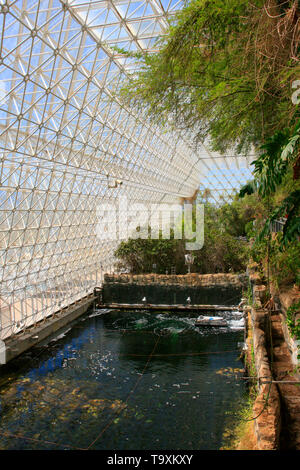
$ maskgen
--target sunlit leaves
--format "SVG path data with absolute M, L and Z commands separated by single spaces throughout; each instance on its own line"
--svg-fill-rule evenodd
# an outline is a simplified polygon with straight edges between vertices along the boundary
M 292 132 L 288 130 L 274 134 L 261 148 L 264 152 L 253 162 L 256 179 L 243 187 L 240 192 L 240 197 L 244 197 L 245 194 L 250 194 L 256 191 L 264 198 L 268 198 L 275 193 L 282 183 L 288 172 L 293 162 L 297 159 L 300 148 L 300 120 L 295 126 Z M 280 244 L 281 248 L 287 246 L 289 242 L 296 240 L 300 235 L 300 190 L 296 189 L 283 199 L 281 203 L 276 207 L 268 218 L 263 228 L 258 237 L 260 243 L 270 232 L 272 222 L 279 218 L 285 218 L 283 230 L 283 237 Z
M 224 151 L 230 147 L 234 147 L 239 151 L 248 151 L 253 145 L 257 147 L 277 129 L 282 129 L 289 121 L 294 111 L 290 98 L 288 86 L 283 86 L 282 78 L 289 69 L 289 80 L 295 75 L 296 63 L 283 53 L 277 54 L 273 61 L 257 50 L 257 42 L 262 50 L 268 45 L 263 43 L 270 39 L 270 31 L 276 30 L 276 25 L 264 20 L 264 14 L 268 19 L 262 0 L 251 2 L 247 0 L 212 1 L 194 0 L 177 15 L 177 19 L 159 45 L 159 51 L 152 54 L 146 54 L 139 62 L 142 70 L 129 82 L 124 84 L 121 93 L 124 99 L 139 109 L 146 109 L 151 118 L 162 124 L 173 124 L 182 132 L 187 132 L 192 135 L 196 143 L 210 137 L 212 148 L 218 151 Z M 279 50 L 283 45 L 278 44 Z

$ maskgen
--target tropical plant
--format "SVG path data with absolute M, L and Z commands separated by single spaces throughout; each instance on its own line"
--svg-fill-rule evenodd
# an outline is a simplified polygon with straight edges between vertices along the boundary
M 299 157 L 300 147 L 300 119 L 291 131 L 287 129 L 281 132 L 278 132 L 267 140 L 265 144 L 261 146 L 261 155 L 253 162 L 255 179 L 242 187 L 239 193 L 240 197 L 257 192 L 263 198 L 270 212 L 264 226 L 258 236 L 259 242 L 270 233 L 272 222 L 279 218 L 283 218 L 284 222 L 283 233 L 281 240 L 281 247 L 285 246 L 292 241 L 297 241 L 300 235 L 300 185 L 297 180 L 291 179 L 291 168 L 295 163 Z M 271 197 L 279 191 L 285 180 L 288 179 L 289 185 L 286 196 L 272 206 L 272 201 Z
M 296 319 L 296 314 L 300 314 L 300 301 L 294 303 L 287 309 L 286 316 L 286 322 L 291 333 L 295 338 L 295 339 L 300 340 L 300 318 Z

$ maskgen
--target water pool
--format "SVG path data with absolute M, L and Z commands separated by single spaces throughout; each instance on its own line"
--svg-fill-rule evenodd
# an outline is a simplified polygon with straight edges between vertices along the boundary
M 236 420 L 239 407 L 247 395 L 242 379 L 242 364 L 236 343 L 243 340 L 242 319 L 238 312 L 225 312 L 230 328 L 202 330 L 194 326 L 195 317 L 166 313 L 126 312 L 113 311 L 104 313 L 100 310 L 89 313 L 63 334 L 23 355 L 2 368 L 0 387 L 0 449 L 113 449 L 117 450 L 168 449 L 178 450 L 219 449 L 225 443 L 224 431 L 230 429 Z

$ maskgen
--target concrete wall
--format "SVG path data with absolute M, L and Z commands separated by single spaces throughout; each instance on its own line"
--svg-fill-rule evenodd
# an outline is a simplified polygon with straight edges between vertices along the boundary
M 72 322 L 85 313 L 92 305 L 95 299 L 94 294 L 91 294 L 74 303 L 41 322 L 39 322 L 34 326 L 25 330 L 21 333 L 9 338 L 4 341 L 0 341 L 0 364 L 5 364 L 12 359 L 34 346 Z
M 228 305 L 237 305 L 241 298 L 243 290 L 247 288 L 247 279 L 245 275 L 223 274 L 216 274 L 202 275 L 198 274 L 176 275 L 157 275 L 153 274 L 137 275 L 122 275 L 105 275 L 103 289 L 103 301 L 106 303 L 114 302 L 119 303 L 141 303 L 143 297 L 146 297 L 148 303 L 169 305 L 172 304 L 185 304 L 187 297 L 191 297 L 191 304 Z

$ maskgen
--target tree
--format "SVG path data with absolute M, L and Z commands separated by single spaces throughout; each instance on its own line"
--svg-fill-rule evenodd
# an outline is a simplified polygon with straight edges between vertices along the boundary
M 184 273 L 184 256 L 185 250 L 183 240 L 176 240 L 172 238 L 168 240 L 162 239 L 138 239 L 129 238 L 129 240 L 121 242 L 114 254 L 119 260 L 119 267 L 127 269 L 136 274 L 145 273 L 149 273 L 154 271 L 153 265 L 156 265 L 155 272 L 163 274 L 173 266 L 175 266 L 177 273 Z
M 236 147 L 237 151 L 248 151 L 251 146 L 259 146 L 276 131 L 280 131 L 294 120 L 298 111 L 291 101 L 292 90 L 291 85 L 294 80 L 299 79 L 300 71 L 298 52 L 300 31 L 299 10 L 298 1 L 262 0 L 193 0 L 177 16 L 166 35 L 159 43 L 159 52 L 153 54 L 135 55 L 142 68 L 130 81 L 123 85 L 121 92 L 124 99 L 139 110 L 146 110 L 149 116 L 161 123 L 176 126 L 176 129 L 193 135 L 196 143 L 210 137 L 212 149 L 224 152 L 228 148 Z
M 241 201 L 237 197 L 232 202 L 220 207 L 207 203 L 205 210 L 205 237 L 203 249 L 193 251 L 195 258 L 193 270 L 201 273 L 234 272 L 240 272 L 245 270 L 248 257 L 248 249 L 247 242 L 240 238 L 246 234 L 246 226 L 254 217 L 257 207 L 255 196 L 250 196 Z M 184 263 L 185 245 L 186 239 L 178 240 L 173 238 L 169 240 L 135 239 L 131 238 L 127 241 L 121 242 L 114 255 L 119 259 L 119 267 L 128 269 L 135 274 L 153 272 L 153 264 L 156 264 L 156 273 L 164 273 L 170 270 L 171 266 L 175 266 L 177 275 L 186 273 L 186 267 Z

